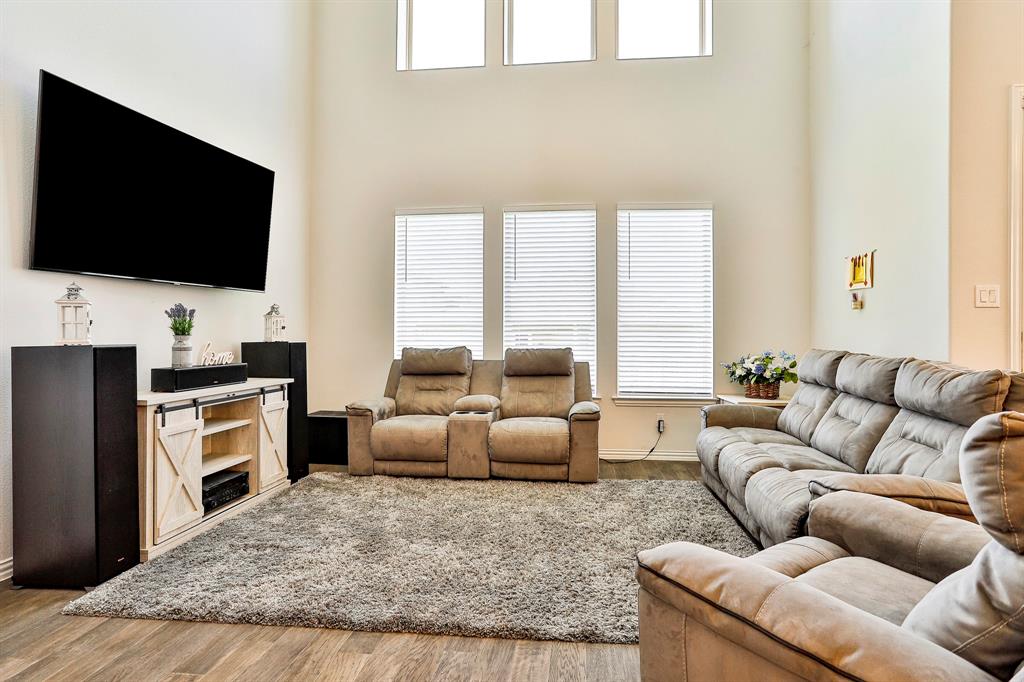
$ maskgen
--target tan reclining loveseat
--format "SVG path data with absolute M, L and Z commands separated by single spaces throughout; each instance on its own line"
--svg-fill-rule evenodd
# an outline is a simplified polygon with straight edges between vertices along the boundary
M 1024 414 L 1007 412 L 983 417 L 968 430 L 959 457 L 963 485 L 977 524 L 865 493 L 842 491 L 820 497 L 811 503 L 807 537 L 790 540 L 743 559 L 692 543 L 674 543 L 639 553 L 640 667 L 645 682 L 789 680 L 968 681 L 1024 680 Z
M 800 385 L 784 410 L 716 404 L 703 409 L 704 427 L 696 440 L 703 481 L 728 507 L 754 537 L 766 547 L 802 535 L 811 501 L 817 496 L 841 490 L 865 492 L 899 499 L 919 507 L 965 518 L 972 517 L 960 481 L 958 454 L 966 429 L 985 415 L 1017 407 L 1006 401 L 1012 378 L 1000 370 L 971 371 L 910 358 L 891 358 L 839 351 L 809 350 L 798 367 Z
M 473 360 L 467 347 L 448 349 L 403 349 L 403 359 L 393 361 L 382 399 L 354 402 L 347 407 L 349 435 L 349 472 L 354 475 L 378 474 L 472 478 L 495 477 L 594 483 L 598 477 L 598 435 L 600 408 L 593 402 L 588 363 L 574 361 L 571 349 L 507 349 L 504 360 Z

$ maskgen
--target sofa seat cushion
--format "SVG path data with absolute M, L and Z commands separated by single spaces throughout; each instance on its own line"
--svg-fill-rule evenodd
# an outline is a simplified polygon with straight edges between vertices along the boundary
M 900 626 L 906 617 L 919 601 L 936 585 L 932 582 L 890 566 L 864 557 L 851 556 L 836 559 L 815 567 L 797 577 L 797 581 L 810 585 L 851 605 Z
M 728 491 L 739 500 L 745 500 L 745 488 L 750 477 L 759 471 L 771 468 L 782 468 L 792 471 L 810 469 L 853 472 L 852 468 L 836 459 L 811 447 L 782 444 L 754 444 L 742 442 L 730 444 L 723 449 L 719 458 L 719 476 Z
M 804 444 L 796 438 L 784 432 L 772 429 L 748 427 L 740 427 L 726 428 L 719 426 L 713 426 L 701 430 L 698 435 L 696 447 L 698 458 L 703 466 L 716 476 L 718 475 L 718 460 L 721 451 L 726 445 L 736 442 L 744 442 L 758 444 L 765 443 L 786 444 L 799 446 Z
M 510 463 L 545 464 L 567 464 L 569 459 L 569 422 L 565 419 L 546 417 L 522 417 L 498 420 L 491 425 L 488 436 L 488 445 L 491 458 L 496 461 Z
M 745 506 L 763 532 L 771 541 L 764 546 L 774 545 L 803 535 L 812 496 L 809 490 L 810 480 L 822 474 L 818 469 L 807 469 L 792 471 L 782 468 L 770 468 L 758 472 L 752 476 L 747 483 L 745 491 Z
M 370 433 L 370 448 L 374 459 L 431 462 L 447 461 L 447 447 L 448 417 L 432 415 L 405 415 L 379 421 L 372 426 Z

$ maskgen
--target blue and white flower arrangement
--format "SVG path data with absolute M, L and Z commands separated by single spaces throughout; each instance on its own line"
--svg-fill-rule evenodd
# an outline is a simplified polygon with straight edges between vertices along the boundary
M 730 381 L 742 385 L 751 385 L 789 383 L 794 383 L 798 382 L 796 355 L 783 350 L 776 353 L 770 349 L 758 354 L 746 355 L 731 363 L 722 363 Z

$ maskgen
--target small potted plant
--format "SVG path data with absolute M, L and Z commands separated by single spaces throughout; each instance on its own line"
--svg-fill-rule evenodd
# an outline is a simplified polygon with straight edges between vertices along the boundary
M 729 380 L 745 387 L 746 397 L 768 400 L 778 399 L 781 382 L 795 383 L 799 380 L 796 372 L 797 360 L 795 355 L 784 351 L 774 352 L 769 350 L 758 354 L 746 355 L 731 363 L 723 363 Z
M 193 366 L 192 357 L 191 337 L 196 309 L 188 309 L 180 302 L 164 312 L 170 320 L 170 329 L 174 337 L 174 342 L 172 346 L 172 367 L 189 367 Z

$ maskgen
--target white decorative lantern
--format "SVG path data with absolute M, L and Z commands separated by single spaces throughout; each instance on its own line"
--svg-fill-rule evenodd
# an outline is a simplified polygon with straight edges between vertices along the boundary
M 58 318 L 60 329 L 60 338 L 55 345 L 91 345 L 91 303 L 81 295 L 82 288 L 73 282 L 66 288 L 66 294 L 54 302 L 58 304 Z
M 268 312 L 264 315 L 265 325 L 265 331 L 264 342 L 281 342 L 286 341 L 285 334 L 285 318 L 280 312 L 280 308 L 278 304 L 273 304 Z

